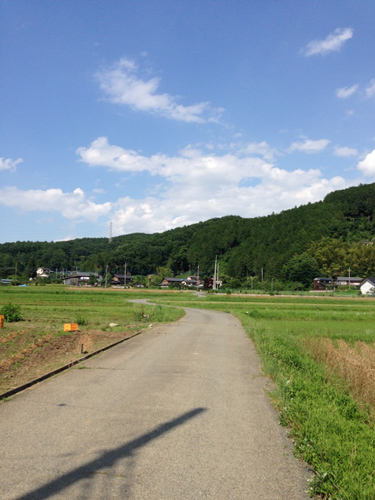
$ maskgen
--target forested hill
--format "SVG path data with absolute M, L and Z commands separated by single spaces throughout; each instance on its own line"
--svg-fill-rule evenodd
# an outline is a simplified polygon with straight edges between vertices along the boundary
M 375 275 L 375 245 L 365 243 L 375 238 L 375 183 L 329 193 L 324 200 L 268 216 L 246 219 L 236 216 L 228 216 L 152 235 L 134 234 L 115 237 L 110 244 L 106 238 L 85 238 L 62 242 L 24 242 L 0 244 L 0 270 L 1 278 L 16 274 L 30 277 L 40 265 L 58 271 L 62 269 L 103 272 L 107 264 L 111 273 L 123 272 L 125 261 L 132 275 L 145 275 L 154 273 L 162 266 L 164 271 L 176 275 L 190 271 L 195 273 L 198 266 L 202 276 L 212 275 L 216 255 L 218 256 L 222 275 L 242 282 L 248 278 L 263 275 L 264 279 L 278 279 L 286 281 L 303 281 L 303 277 L 296 275 L 296 267 L 305 269 L 305 274 L 347 275 L 349 266 L 352 273 L 362 276 Z

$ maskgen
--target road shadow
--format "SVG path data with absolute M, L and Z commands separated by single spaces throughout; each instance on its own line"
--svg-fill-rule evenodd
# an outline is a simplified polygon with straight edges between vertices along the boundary
M 16 498 L 16 500 L 40 500 L 48 498 L 53 495 L 90 476 L 115 465 L 118 461 L 132 456 L 133 452 L 145 446 L 152 441 L 162 437 L 165 434 L 182 425 L 191 419 L 196 417 L 207 410 L 204 408 L 196 408 L 158 426 L 149 432 L 115 449 L 105 452 L 99 457 L 73 470 L 62 475 L 40 487 L 34 490 Z

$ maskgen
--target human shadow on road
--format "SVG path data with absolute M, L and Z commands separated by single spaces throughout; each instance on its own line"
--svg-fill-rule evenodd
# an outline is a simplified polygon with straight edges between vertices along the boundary
M 16 500 L 41 500 L 49 497 L 69 487 L 73 484 L 95 474 L 102 469 L 110 467 L 120 460 L 131 456 L 134 451 L 145 446 L 150 442 L 161 437 L 166 433 L 183 424 L 193 418 L 206 411 L 206 408 L 197 408 L 183 414 L 179 417 L 160 425 L 149 432 L 113 450 L 104 452 L 100 457 L 65 474 L 36 489 L 17 498 Z

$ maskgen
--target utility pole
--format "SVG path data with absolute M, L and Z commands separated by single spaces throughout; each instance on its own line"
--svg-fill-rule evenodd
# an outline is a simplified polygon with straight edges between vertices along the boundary
M 198 263 L 197 274 L 197 289 L 198 291 L 199 283 L 199 265 Z
M 109 235 L 109 239 L 108 242 L 111 243 L 112 243 L 112 221 L 110 221 Z
M 351 270 L 349 266 L 349 279 L 348 286 L 348 290 L 350 290 L 350 280 L 351 274 L 350 276 Z
M 124 268 L 124 285 L 126 288 L 126 274 L 127 270 L 126 272 L 127 266 L 125 261 Z
M 215 258 L 214 272 L 213 281 L 213 290 L 216 290 L 217 288 L 217 255 Z
M 108 264 L 106 265 L 105 274 L 105 289 L 107 286 L 107 280 L 108 268 Z

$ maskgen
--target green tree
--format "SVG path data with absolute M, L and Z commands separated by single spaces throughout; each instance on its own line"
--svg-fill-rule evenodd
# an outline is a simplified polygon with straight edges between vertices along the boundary
M 319 273 L 319 267 L 315 259 L 308 254 L 306 252 L 295 256 L 286 263 L 284 270 L 284 275 L 286 280 L 289 281 L 302 283 L 305 288 L 308 288 L 312 283 L 315 277 L 317 277 Z

